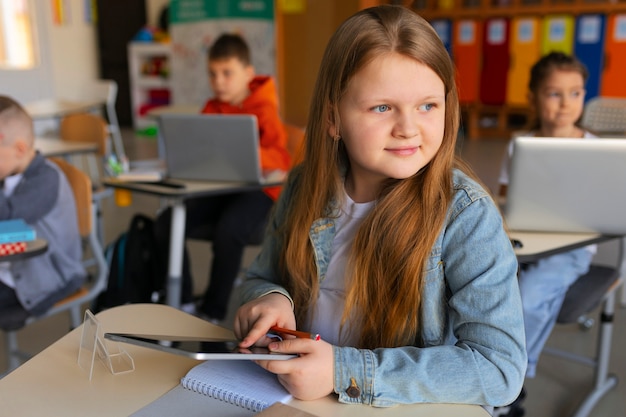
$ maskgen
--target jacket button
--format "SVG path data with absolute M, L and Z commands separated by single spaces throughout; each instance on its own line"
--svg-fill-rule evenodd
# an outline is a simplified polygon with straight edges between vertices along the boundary
M 355 379 L 351 377 L 351 383 L 349 387 L 345 391 L 347 395 L 351 398 L 359 398 L 361 395 L 361 391 L 357 384 Z

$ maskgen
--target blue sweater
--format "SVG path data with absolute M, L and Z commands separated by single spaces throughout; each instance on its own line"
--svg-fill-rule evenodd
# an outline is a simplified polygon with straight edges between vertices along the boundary
M 17 296 L 24 308 L 34 315 L 44 314 L 54 303 L 77 290 L 84 282 L 87 274 L 82 264 L 81 240 L 78 229 L 76 208 L 72 190 L 64 175 L 57 166 L 37 153 L 28 167 L 24 172 L 21 180 L 8 198 L 0 191 L 0 220 L 21 218 L 35 229 L 38 237 L 45 239 L 48 243 L 48 249 L 44 254 L 30 258 L 12 262 L 10 269 L 15 282 L 15 289 Z

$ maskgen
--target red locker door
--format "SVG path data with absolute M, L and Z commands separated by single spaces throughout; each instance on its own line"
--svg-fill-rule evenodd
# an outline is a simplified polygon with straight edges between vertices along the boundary
M 457 85 L 459 92 L 459 99 L 462 104 L 478 102 L 479 94 L 479 77 L 482 36 L 482 26 L 481 22 L 476 20 L 466 19 L 454 22 L 453 31 L 453 40 L 452 49 L 454 60 L 457 70 Z
M 482 46 L 482 65 L 480 81 L 480 99 L 483 104 L 498 105 L 504 104 L 506 99 L 507 79 L 510 58 L 509 49 L 509 20 L 505 18 L 492 18 L 485 21 Z

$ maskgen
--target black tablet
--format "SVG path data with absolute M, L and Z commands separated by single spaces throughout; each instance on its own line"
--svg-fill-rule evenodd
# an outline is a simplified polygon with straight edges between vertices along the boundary
M 249 348 L 240 348 L 237 340 L 231 340 L 215 339 L 196 337 L 187 337 L 163 335 L 152 335 L 117 333 L 105 333 L 104 338 L 114 341 L 122 342 L 184 356 L 199 360 L 221 359 L 222 360 L 285 360 L 293 358 L 297 356 L 296 354 L 287 354 L 270 352 L 267 348 L 253 346 Z

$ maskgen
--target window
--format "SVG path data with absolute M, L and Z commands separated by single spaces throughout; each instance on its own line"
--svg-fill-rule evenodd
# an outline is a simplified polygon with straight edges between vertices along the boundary
M 29 0 L 0 0 L 0 68 L 5 69 L 26 69 L 33 68 L 36 64 L 34 34 L 34 29 L 32 14 L 32 9 Z

